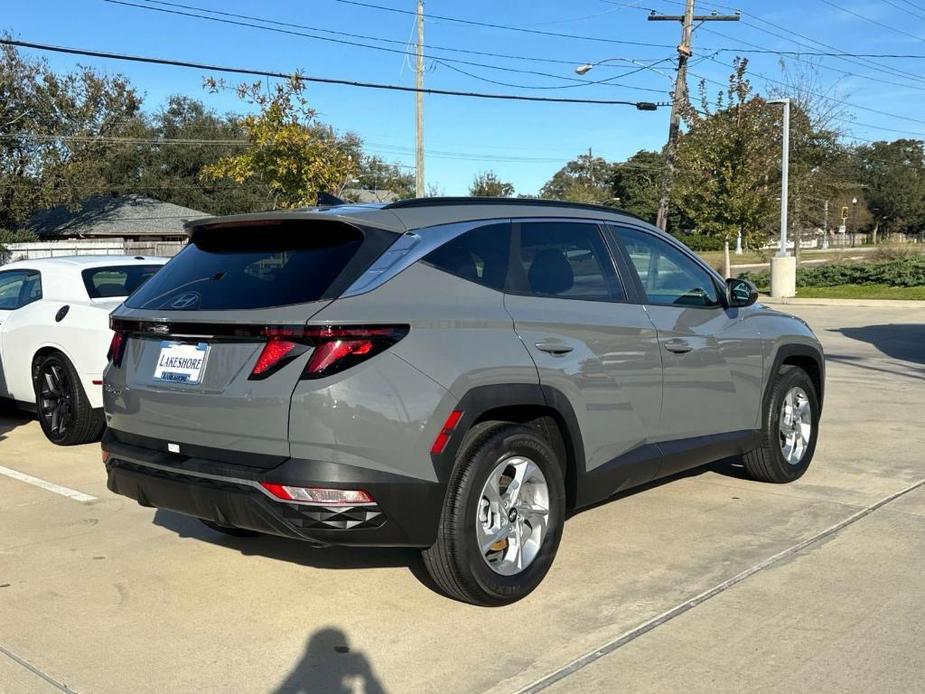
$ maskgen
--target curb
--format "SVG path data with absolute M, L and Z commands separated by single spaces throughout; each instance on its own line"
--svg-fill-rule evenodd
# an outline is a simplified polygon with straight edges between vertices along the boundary
M 829 298 L 801 298 L 797 297 L 785 298 L 773 298 L 763 295 L 759 300 L 766 305 L 793 305 L 798 306 L 802 305 L 861 307 L 925 308 L 925 300 L 891 299 L 851 299 Z

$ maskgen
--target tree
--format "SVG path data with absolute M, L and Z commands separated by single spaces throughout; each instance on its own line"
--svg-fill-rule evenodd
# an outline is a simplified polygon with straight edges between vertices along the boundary
M 778 167 L 780 134 L 779 117 L 763 98 L 751 96 L 751 87 L 745 76 L 747 60 L 737 59 L 725 93 L 719 93 L 712 107 L 701 83 L 701 113 L 691 108 L 685 108 L 685 118 L 690 124 L 689 131 L 682 136 L 678 152 L 678 167 L 673 196 L 682 210 L 696 225 L 700 232 L 730 240 L 740 233 L 747 239 L 767 229 L 773 215 L 778 188 L 773 176 Z
M 13 231 L 2 229 L 0 229 L 0 253 L 6 251 L 6 244 L 13 243 L 28 242 L 37 240 L 36 235 L 30 230 L 21 230 Z
M 388 163 L 378 156 L 374 155 L 364 156 L 360 154 L 360 166 L 355 180 L 350 186 L 368 190 L 386 190 L 394 194 L 400 199 L 414 198 L 415 194 L 415 178 L 412 172 L 403 172 L 398 164 Z
M 469 195 L 476 197 L 512 197 L 515 191 L 513 184 L 500 180 L 493 171 L 488 171 L 477 174 L 469 188 Z
M 613 164 L 612 169 L 612 194 L 620 208 L 654 222 L 656 218 L 659 204 L 661 179 L 664 166 L 664 160 L 661 153 L 641 150 L 624 162 Z
M 891 142 L 878 142 L 858 147 L 855 153 L 855 176 L 857 181 L 864 186 L 867 206 L 877 226 L 882 226 L 887 233 L 898 232 L 911 233 L 925 230 L 925 151 L 921 140 L 901 139 Z
M 17 228 L 36 210 L 61 203 L 75 205 L 86 196 L 101 191 L 106 185 L 107 173 L 120 153 L 135 146 L 115 140 L 136 129 L 143 123 L 140 97 L 123 76 L 103 76 L 86 67 L 73 72 L 60 74 L 53 72 L 45 61 L 23 57 L 11 46 L 0 46 L 0 227 Z
M 320 192 L 339 193 L 357 172 L 358 162 L 352 153 L 356 148 L 351 140 L 338 137 L 333 129 L 319 122 L 315 111 L 308 104 L 304 80 L 296 74 L 265 93 L 263 81 L 240 85 L 236 91 L 241 99 L 258 108 L 259 113 L 242 116 L 239 123 L 251 146 L 239 153 L 226 156 L 203 168 L 203 177 L 207 180 L 230 179 L 240 184 L 255 180 L 270 189 L 273 207 L 290 208 L 315 204 Z M 205 82 L 212 91 L 222 87 L 221 83 L 210 79 Z
M 540 197 L 543 198 L 595 204 L 614 205 L 612 183 L 613 173 L 611 164 L 600 157 L 594 157 L 590 151 L 585 153 L 570 161 L 551 178 L 540 190 Z

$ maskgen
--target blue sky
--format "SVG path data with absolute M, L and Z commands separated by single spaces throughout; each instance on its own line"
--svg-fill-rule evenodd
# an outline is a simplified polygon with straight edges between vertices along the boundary
M 345 37 L 316 30 L 339 31 L 402 42 L 413 39 L 413 17 L 329 0 L 248 2 L 241 0 L 173 0 L 178 3 L 312 27 L 317 35 L 385 47 L 397 52 L 376 50 L 92 0 L 5 0 L 0 26 L 22 40 L 286 72 L 298 69 L 317 76 L 413 85 L 412 59 L 401 54 L 404 44 Z M 668 61 L 608 84 L 579 84 L 572 65 L 614 57 L 622 59 L 594 69 L 581 79 L 591 82 L 632 70 L 638 64 L 672 58 L 680 30 L 679 24 L 645 21 L 650 9 L 677 15 L 684 6 L 679 0 L 572 0 L 511 0 L 507 2 L 426 0 L 427 13 L 582 37 L 560 38 L 428 19 L 424 42 L 439 47 L 489 52 L 549 61 L 504 58 L 431 50 L 425 86 L 446 89 L 589 98 L 666 101 L 674 65 Z M 660 149 L 667 135 L 668 109 L 645 113 L 623 106 L 522 103 L 427 96 L 425 108 L 428 182 L 447 195 L 464 194 L 475 173 L 490 169 L 525 193 L 533 193 L 566 161 L 591 147 L 595 154 L 618 161 L 643 148 Z M 780 56 L 746 53 L 757 45 L 771 50 L 917 54 L 925 57 L 925 0 L 718 0 L 700 1 L 697 12 L 743 10 L 741 23 L 709 23 L 695 31 L 691 86 L 701 77 L 724 82 L 736 51 L 715 51 L 730 47 L 750 56 L 753 85 L 763 94 L 772 86 L 757 74 L 782 81 Z M 809 71 L 823 101 L 843 109 L 837 124 L 851 137 L 870 140 L 925 135 L 925 59 L 803 57 L 803 62 L 785 58 L 791 72 Z M 324 121 L 361 135 L 371 151 L 410 167 L 414 161 L 414 95 L 326 85 L 311 85 L 310 99 Z M 242 108 L 232 94 L 210 95 L 201 88 L 203 71 L 53 55 L 46 57 L 56 68 L 69 69 L 80 63 L 129 76 L 145 97 L 146 109 L 154 110 L 175 93 L 198 97 L 220 112 Z M 373 4 L 414 11 L 416 0 L 366 0 Z M 446 62 L 440 58 L 468 61 L 546 75 Z M 459 69 L 481 78 L 518 86 L 500 86 L 460 73 Z M 151 7 L 159 6 L 144 0 L 126 0 Z

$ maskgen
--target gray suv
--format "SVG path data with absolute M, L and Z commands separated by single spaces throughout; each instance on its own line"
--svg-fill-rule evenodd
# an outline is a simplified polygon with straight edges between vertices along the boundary
M 112 314 L 113 339 L 104 385 L 107 430 L 102 445 L 110 489 L 142 504 L 196 516 L 216 531 L 234 535 L 274 534 L 322 545 L 419 547 L 435 583 L 453 598 L 483 605 L 508 604 L 532 592 L 552 565 L 567 514 L 629 488 L 727 457 L 739 457 L 752 478 L 786 483 L 801 477 L 813 457 L 822 403 L 825 368 L 820 344 L 804 321 L 755 303 L 756 289 L 742 280 L 725 281 L 682 244 L 637 218 L 608 208 L 533 200 L 430 198 L 376 206 L 342 206 L 198 220 L 188 225 L 190 244 Z

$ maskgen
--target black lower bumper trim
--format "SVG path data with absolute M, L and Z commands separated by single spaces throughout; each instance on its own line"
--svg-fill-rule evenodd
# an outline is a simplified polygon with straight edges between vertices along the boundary
M 278 469 L 271 471 L 170 454 L 148 448 L 126 445 L 108 431 L 103 438 L 103 448 L 110 455 L 106 464 L 110 491 L 136 500 L 144 506 L 161 508 L 212 521 L 219 524 L 302 540 L 318 545 L 381 546 L 403 546 L 426 547 L 433 544 L 442 503 L 442 485 L 420 480 L 347 466 L 337 466 L 337 471 L 330 470 L 331 464 L 291 458 Z M 377 501 L 375 505 L 336 507 L 290 503 L 270 497 L 257 486 L 260 481 L 300 485 L 365 489 Z

